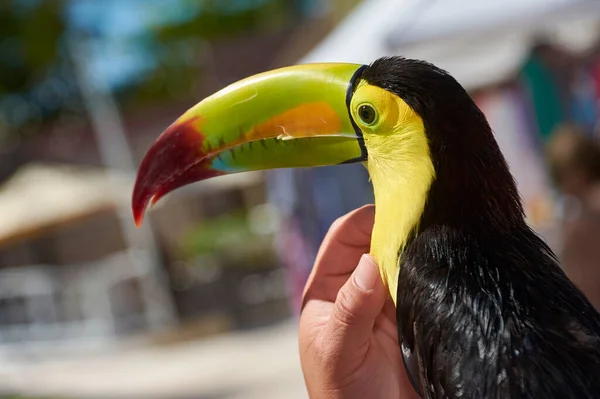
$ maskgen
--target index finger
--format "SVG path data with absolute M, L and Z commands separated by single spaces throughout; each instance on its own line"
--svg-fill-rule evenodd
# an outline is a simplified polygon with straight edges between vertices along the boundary
M 374 220 L 375 209 L 374 205 L 366 205 L 337 219 L 332 225 L 322 243 L 306 285 L 303 300 L 303 305 L 310 299 L 320 299 L 333 302 L 339 290 L 355 269 L 362 255 L 369 252 L 371 236 Z

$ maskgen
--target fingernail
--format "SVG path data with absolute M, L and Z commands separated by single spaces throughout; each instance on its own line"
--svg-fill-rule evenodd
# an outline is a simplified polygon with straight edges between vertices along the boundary
M 375 263 L 372 257 L 368 254 L 364 254 L 361 258 L 357 267 L 354 273 L 354 278 L 356 283 L 359 288 L 365 291 L 371 291 L 375 286 L 376 282 L 379 277 L 377 268 Z

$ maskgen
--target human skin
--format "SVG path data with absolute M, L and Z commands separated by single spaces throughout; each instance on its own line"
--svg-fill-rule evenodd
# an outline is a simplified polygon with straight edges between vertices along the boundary
M 409 381 L 402 362 L 399 348 L 394 305 L 381 279 L 374 259 L 368 255 L 374 216 L 374 206 L 370 205 L 358 209 L 340 218 L 333 224 L 323 242 L 305 289 L 299 327 L 299 346 L 302 368 L 309 396 L 314 399 L 393 398 L 409 399 L 418 398 Z

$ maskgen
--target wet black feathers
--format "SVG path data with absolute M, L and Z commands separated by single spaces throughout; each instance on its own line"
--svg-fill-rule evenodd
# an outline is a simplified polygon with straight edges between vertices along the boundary
M 362 75 L 367 81 L 398 95 L 423 118 L 436 174 L 419 227 L 402 254 L 398 290 L 397 313 L 400 337 L 408 353 L 405 360 L 414 380 L 421 382 L 424 398 L 600 398 L 600 317 L 587 300 L 564 275 L 550 249 L 526 224 L 517 188 L 485 118 L 467 93 L 450 75 L 428 63 L 396 57 L 378 59 Z
M 600 349 L 598 315 L 588 302 L 566 278 L 542 243 L 525 225 L 501 234 L 476 237 L 450 227 L 429 225 L 412 241 L 403 254 L 397 313 L 403 339 L 424 363 L 427 371 L 423 377 L 425 397 L 476 398 L 596 398 L 600 392 Z M 420 337 L 412 337 L 413 324 L 418 327 Z

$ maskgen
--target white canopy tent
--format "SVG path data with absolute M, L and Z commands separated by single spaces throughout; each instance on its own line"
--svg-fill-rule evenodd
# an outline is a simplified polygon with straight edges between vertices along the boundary
M 483 0 L 364 0 L 330 35 L 302 59 L 299 63 L 324 62 L 347 62 L 367 64 L 384 55 L 403 55 L 410 58 L 425 59 L 447 70 L 467 88 L 471 89 L 494 83 L 510 77 L 522 63 L 537 35 L 542 34 L 575 50 L 584 50 L 595 43 L 600 34 L 600 0 L 507 0 L 503 1 Z
M 0 187 L 0 245 L 15 238 L 42 230 L 48 226 L 55 226 L 93 214 L 101 210 L 114 209 L 116 205 L 128 204 L 130 200 L 129 192 L 132 185 L 132 178 L 124 175 L 117 181 L 111 181 L 102 170 L 86 169 L 63 165 L 30 164 L 24 166 L 8 181 Z

